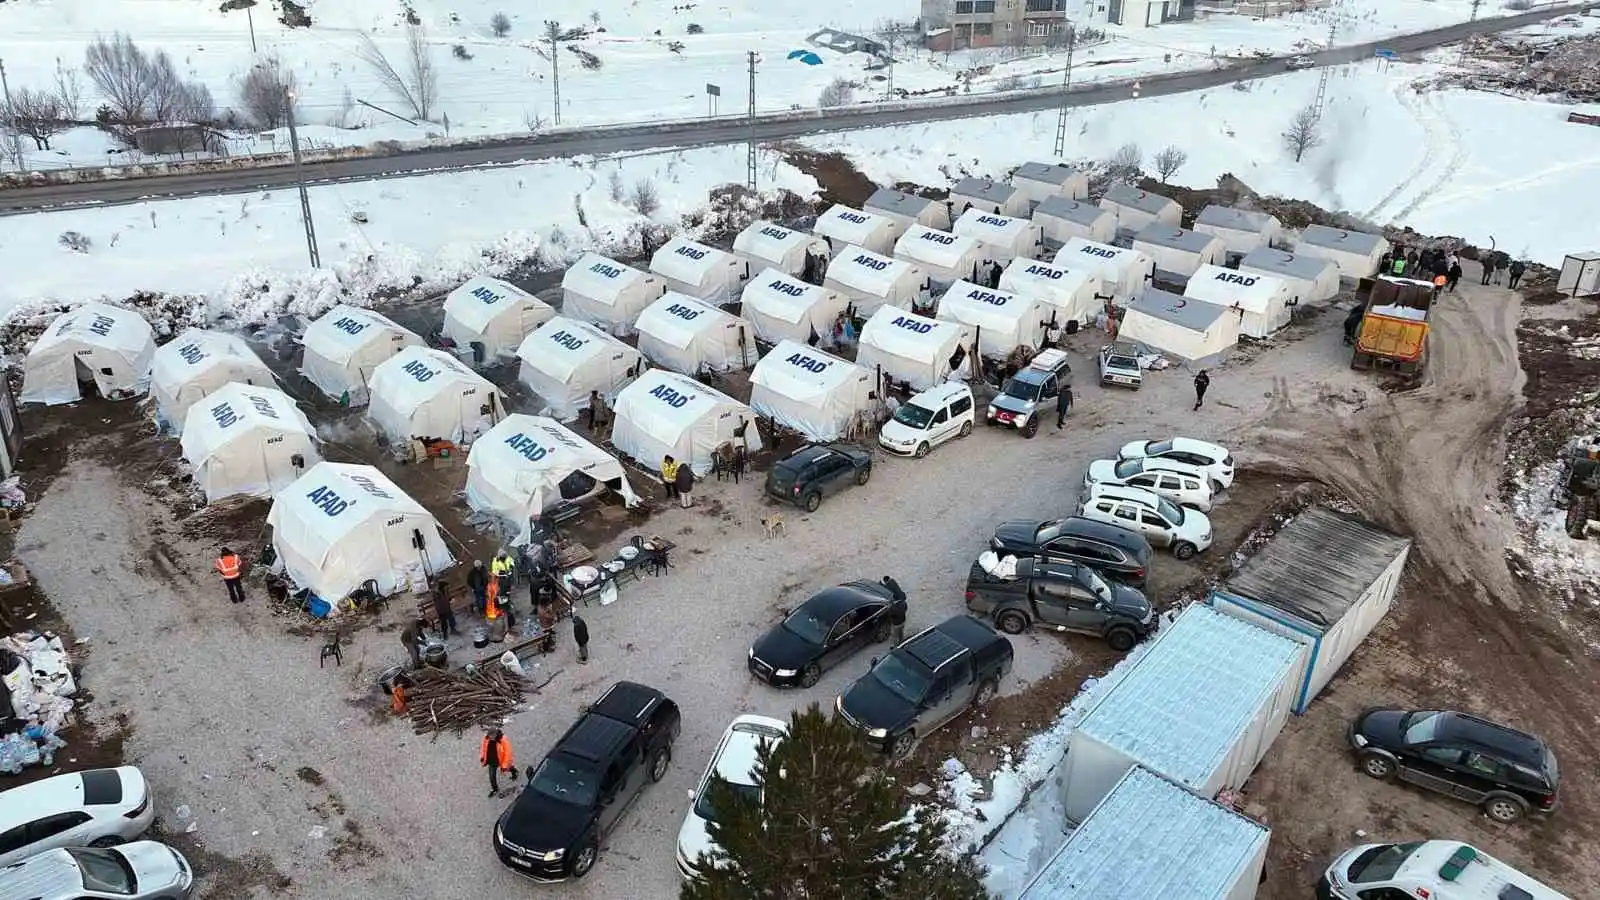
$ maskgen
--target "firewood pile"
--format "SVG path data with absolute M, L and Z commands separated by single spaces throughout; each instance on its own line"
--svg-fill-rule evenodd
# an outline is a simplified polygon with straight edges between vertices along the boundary
M 530 687 L 526 679 L 499 665 L 487 665 L 471 671 L 423 669 L 409 674 L 412 684 L 405 692 L 406 707 L 415 733 L 436 735 L 449 730 L 460 734 L 471 728 L 499 724 L 519 707 Z M 549 678 L 530 689 L 535 692 L 548 683 Z

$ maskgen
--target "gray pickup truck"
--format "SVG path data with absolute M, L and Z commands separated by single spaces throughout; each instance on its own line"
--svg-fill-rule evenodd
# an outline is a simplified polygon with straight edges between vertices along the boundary
M 1115 651 L 1125 652 L 1155 630 L 1154 613 L 1145 595 L 1137 589 L 1101 578 L 1094 570 L 1084 565 L 1018 559 L 1014 577 L 998 578 L 975 561 L 971 568 L 965 594 L 966 607 L 975 614 L 992 618 L 999 631 L 1017 635 L 1033 625 L 1101 637 Z

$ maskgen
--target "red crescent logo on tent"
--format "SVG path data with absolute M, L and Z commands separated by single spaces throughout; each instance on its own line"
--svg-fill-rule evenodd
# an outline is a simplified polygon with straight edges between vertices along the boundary
M 1187 300 L 1181 297 L 1176 303 L 1174 308 L 1182 308 L 1186 306 Z

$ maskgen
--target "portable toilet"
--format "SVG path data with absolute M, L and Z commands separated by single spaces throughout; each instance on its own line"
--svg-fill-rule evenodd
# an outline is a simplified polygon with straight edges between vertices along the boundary
M 874 253 L 886 255 L 892 254 L 894 244 L 904 229 L 898 221 L 887 216 L 864 212 L 836 204 L 820 215 L 813 226 L 813 234 L 825 238 L 835 258 L 850 247 L 859 247 Z
M 590 406 L 591 391 L 597 393 L 608 403 L 614 401 L 618 391 L 644 370 L 643 356 L 638 350 L 601 329 L 580 320 L 557 316 L 528 336 L 518 348 L 519 380 L 544 402 L 544 414 L 568 422 Z
M 664 457 L 671 454 L 677 462 L 689 464 L 696 476 L 704 477 L 711 472 L 714 451 L 723 444 L 742 442 L 753 455 L 763 447 L 759 429 L 749 427 L 756 417 L 748 406 L 684 375 L 659 369 L 649 369 L 617 395 L 611 443 L 623 454 L 629 456 L 650 472 L 659 472 Z
M 1240 263 L 1238 271 L 1269 275 L 1285 280 L 1290 286 L 1291 294 L 1299 302 L 1319 302 L 1334 297 L 1340 291 L 1340 277 L 1337 265 L 1329 259 L 1263 247 L 1247 253 Z
M 1099 298 L 1112 300 L 1120 305 L 1124 305 L 1144 290 L 1153 281 L 1155 262 L 1150 256 L 1135 250 L 1121 248 L 1076 237 L 1069 240 L 1056 255 L 1053 264 L 1070 269 L 1080 269 L 1097 275 L 1100 280 Z
M 274 386 L 228 383 L 187 409 L 180 444 L 184 458 L 191 466 L 196 484 L 202 489 L 208 503 L 239 495 L 270 497 L 300 477 L 308 467 L 321 461 L 315 429 L 292 398 Z
M 904 260 L 886 257 L 858 247 L 850 247 L 835 257 L 829 266 L 824 287 L 838 292 L 849 298 L 857 316 L 869 316 L 885 305 L 908 310 L 929 286 L 929 278 L 922 268 Z
M 1117 216 L 1115 212 L 1086 201 L 1061 197 L 1050 197 L 1042 201 L 1033 211 L 1033 221 L 1040 226 L 1043 239 L 1060 245 L 1075 237 L 1108 244 L 1115 239 L 1117 228 Z
M 1117 340 L 1140 344 L 1189 363 L 1207 363 L 1215 361 L 1238 342 L 1240 315 L 1238 311 L 1198 300 L 1191 299 L 1154 288 L 1147 288 L 1127 306 L 1117 333 Z
M 1293 295 L 1289 283 L 1275 277 L 1209 265 L 1198 269 L 1187 283 L 1184 296 L 1216 305 L 1238 310 L 1241 314 L 1239 329 L 1242 336 L 1264 338 L 1290 323 Z
M 898 239 L 904 228 L 916 223 L 931 228 L 948 229 L 951 224 L 949 207 L 943 202 L 888 188 L 877 188 L 862 207 L 867 212 L 884 216 L 899 223 Z
M 1222 240 L 1214 236 L 1157 222 L 1144 226 L 1135 236 L 1132 249 L 1146 254 L 1154 260 L 1157 269 L 1184 277 L 1190 276 L 1202 266 L 1223 264 L 1226 260 L 1226 249 Z
M 958 281 L 945 292 L 939 303 L 938 318 L 969 326 L 977 335 L 980 354 L 991 359 L 1004 359 L 1020 346 L 1037 350 L 1042 345 L 1047 326 L 1054 317 L 1049 304 L 1036 296 L 992 289 L 966 281 Z
M 976 239 L 916 225 L 909 227 L 895 245 L 894 252 L 895 257 L 918 266 L 935 285 L 948 285 L 956 281 L 978 277 L 977 265 L 986 258 L 983 248 Z
M 1146 191 L 1124 183 L 1110 185 L 1099 205 L 1117 214 L 1119 230 L 1136 231 L 1157 222 L 1174 227 L 1181 225 L 1182 209 L 1177 202 L 1164 196 Z
M 955 235 L 975 238 L 983 249 L 983 255 L 1003 265 L 1017 258 L 1033 258 L 1042 248 L 1041 226 L 1026 218 L 1001 216 L 972 209 L 961 215 L 953 229 Z
M 269 387 L 276 386 L 276 377 L 243 338 L 231 333 L 190 328 L 157 349 L 152 357 L 150 392 L 156 402 L 156 418 L 180 437 L 189 408 L 225 385 L 232 383 Z
M 1319 257 L 1331 260 L 1337 265 L 1343 279 L 1356 280 L 1371 276 L 1377 272 L 1382 256 L 1390 249 L 1388 240 L 1379 235 L 1311 224 L 1303 231 L 1295 249 L 1299 254 Z
M 650 260 L 650 269 L 663 278 L 669 290 L 716 304 L 725 303 L 736 299 L 750 273 L 750 263 L 730 253 L 681 237 L 674 237 L 655 252 Z
M 790 276 L 805 276 L 808 259 L 819 257 L 825 262 L 829 257 L 830 251 L 826 240 L 800 230 L 787 228 L 768 221 L 756 221 L 739 233 L 733 244 L 734 253 L 747 261 L 754 270 L 773 268 Z
M 1213 204 L 1205 207 L 1195 221 L 1193 230 L 1221 238 L 1230 254 L 1245 255 L 1258 248 L 1268 246 L 1282 235 L 1282 224 L 1276 217 L 1264 212 L 1241 210 L 1230 207 Z
M 371 398 L 368 417 L 391 443 L 398 445 L 415 438 L 441 438 L 460 443 L 469 443 L 508 413 L 497 387 L 447 352 L 423 346 L 410 346 L 375 368 L 371 380 Z
M 303 350 L 301 373 L 329 397 L 355 407 L 368 403 L 370 382 L 377 367 L 404 349 L 425 344 L 422 338 L 374 311 L 340 304 L 310 324 L 301 339 Z
M 809 441 L 824 442 L 839 440 L 851 432 L 853 424 L 861 422 L 873 405 L 874 377 L 870 370 L 798 342 L 786 340 L 778 344 L 758 362 L 751 372 L 751 409 L 780 425 L 800 433 Z
M 507 282 L 485 276 L 477 276 L 448 293 L 443 305 L 444 318 L 442 334 L 462 347 L 481 345 L 484 362 L 514 354 L 525 337 L 557 314 L 553 308 L 536 297 Z
M 599 325 L 607 330 L 624 333 L 631 329 L 639 314 L 666 291 L 666 283 L 660 276 L 627 265 L 594 253 L 584 253 L 565 273 L 562 280 L 563 305 L 561 311 L 564 316 Z
M 1012 185 L 1026 196 L 1034 207 L 1048 199 L 1054 197 L 1078 200 L 1088 197 L 1088 174 L 1084 169 L 1059 162 L 1053 163 L 1027 162 L 1018 167 L 1012 174 L 1010 180 Z
M 670 291 L 643 312 L 636 323 L 639 350 L 656 366 L 689 375 L 711 372 L 724 372 L 746 368 L 755 358 L 752 329 L 744 319 L 690 297 Z
M 21 402 L 51 405 L 74 403 L 82 398 L 82 385 L 92 383 L 101 397 L 115 400 L 148 392 L 156 346 L 152 327 L 138 312 L 91 301 L 57 317 L 34 342 L 25 361 Z
M 1058 324 L 1064 326 L 1069 322 L 1087 323 L 1093 320 L 1102 307 L 1099 298 L 1101 284 L 1099 277 L 1084 269 L 1071 269 L 1048 262 L 1020 258 L 1015 260 L 1003 271 L 999 286 L 1003 290 L 1035 297 L 1047 303 L 1054 310 Z
M 909 384 L 912 390 L 923 390 L 945 381 L 957 367 L 957 351 L 965 349 L 971 342 L 970 329 L 963 324 L 947 320 L 929 319 L 901 309 L 883 307 L 873 314 L 862 329 L 856 360 L 857 365 L 886 374 L 896 380 Z
M 961 180 L 950 190 L 949 197 L 952 217 L 964 214 L 967 209 L 974 208 L 1000 215 L 1026 218 L 1030 210 L 1030 197 L 1013 186 L 992 180 L 968 177 Z
M 741 296 L 741 311 L 758 340 L 770 344 L 790 339 L 803 344 L 810 344 L 814 336 L 821 345 L 833 345 L 835 322 L 850 304 L 850 298 L 837 290 L 800 281 L 770 267 L 760 273 L 747 284 Z

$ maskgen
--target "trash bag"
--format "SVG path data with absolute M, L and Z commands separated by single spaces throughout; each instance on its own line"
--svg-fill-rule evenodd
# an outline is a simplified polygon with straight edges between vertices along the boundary
M 506 650 L 499 659 L 501 665 L 514 674 L 520 677 L 525 677 L 526 672 L 520 660 L 512 650 Z

